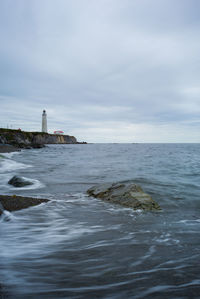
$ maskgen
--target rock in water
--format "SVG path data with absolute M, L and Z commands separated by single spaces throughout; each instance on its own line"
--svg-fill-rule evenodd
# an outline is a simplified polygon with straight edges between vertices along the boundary
M 0 195 L 0 207 L 1 205 L 0 215 L 5 210 L 9 211 L 10 212 L 19 210 L 27 208 L 33 206 L 50 201 L 47 199 L 35 198 L 27 197 L 23 197 L 14 195 L 12 196 L 4 195 Z
M 156 211 L 161 210 L 160 206 L 151 198 L 151 196 L 145 193 L 144 192 L 141 187 L 133 183 L 127 182 L 124 182 L 120 183 L 108 183 L 100 185 L 95 186 L 87 190 L 88 195 L 113 203 L 121 204 L 121 205 L 135 209 L 139 209 L 151 211 Z
M 4 208 L 1 203 L 0 201 L 0 216 L 3 214 Z M 0 296 L 0 298 L 1 298 L 1 297 Z
M 16 187 L 23 187 L 28 185 L 32 185 L 33 183 L 20 177 L 16 176 L 13 177 L 13 178 L 9 180 L 8 184 L 12 185 Z

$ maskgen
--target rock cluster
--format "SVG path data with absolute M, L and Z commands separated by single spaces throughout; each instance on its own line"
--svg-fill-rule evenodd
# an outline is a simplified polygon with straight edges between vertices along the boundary
M 87 191 L 88 195 L 97 198 L 101 199 L 105 201 L 118 204 L 135 209 L 140 209 L 150 211 L 157 211 L 161 210 L 160 206 L 152 199 L 150 195 L 146 194 L 142 189 L 141 187 L 133 183 L 127 182 L 121 182 L 117 183 L 108 183 L 100 185 L 95 186 L 91 188 Z

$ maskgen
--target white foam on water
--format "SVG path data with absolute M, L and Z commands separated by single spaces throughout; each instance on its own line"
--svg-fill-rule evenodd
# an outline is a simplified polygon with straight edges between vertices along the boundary
M 181 220 L 175 223 L 183 223 L 189 225 L 187 224 L 192 225 L 196 225 L 196 223 L 200 223 L 200 219 L 189 220 L 185 219 L 186 220 Z
M 159 243 L 162 244 L 162 243 L 171 245 L 175 244 L 179 244 L 180 242 L 180 240 L 173 238 L 170 233 L 164 233 L 162 234 L 158 237 L 153 238 L 153 242 L 154 241 L 159 244 Z
M 71 196 L 71 197 L 78 198 L 80 200 L 88 200 L 88 196 L 86 194 L 79 192 L 80 193 L 76 193 L 72 195 Z
M 0 159 L 0 185 L 1 189 L 23 190 L 24 189 L 38 189 L 44 187 L 44 185 L 37 180 L 24 178 L 26 180 L 28 180 L 32 182 L 34 184 L 20 188 L 16 188 L 8 184 L 8 181 L 15 175 L 15 171 L 32 167 L 32 165 L 28 165 L 23 163 L 17 162 L 11 159 L 12 156 L 16 154 L 18 154 L 21 152 L 14 152 L 10 153 L 4 153 L 2 156 L 3 159 Z
M 14 155 L 19 154 L 22 152 L 20 151 L 15 151 L 17 152 L 4 153 L 0 154 L 6 158 L 11 159 Z
M 8 221 L 12 220 L 15 216 L 13 214 L 6 210 L 5 209 L 2 213 L 1 217 L 0 218 L 1 223 L 3 221 Z
M 27 177 L 22 177 L 23 180 L 28 181 L 34 184 L 30 185 L 29 185 L 22 187 L 11 187 L 11 190 L 28 190 L 39 189 L 45 187 L 45 185 L 38 180 L 34 179 L 26 178 Z
M 28 168 L 33 166 L 30 165 L 28 165 L 21 163 L 20 163 L 10 159 L 5 159 L 2 161 L 0 161 L 0 173 L 11 172 L 12 172 L 16 170 Z

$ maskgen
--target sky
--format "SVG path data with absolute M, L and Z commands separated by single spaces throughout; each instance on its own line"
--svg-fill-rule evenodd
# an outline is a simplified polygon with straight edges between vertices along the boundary
M 0 127 L 18 128 L 29 131 L 41 131 L 41 121 L 43 108 L 47 111 L 48 131 L 63 130 L 66 134 L 75 136 L 79 141 L 132 143 L 137 142 L 179 142 L 200 143 L 200 1 L 196 0 L 30 0 L 0 0 Z

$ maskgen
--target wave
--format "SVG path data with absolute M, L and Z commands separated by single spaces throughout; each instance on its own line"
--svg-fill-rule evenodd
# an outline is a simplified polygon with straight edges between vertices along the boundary
M 19 169 L 23 169 L 27 168 L 32 167 L 31 165 L 27 165 L 22 163 L 17 162 L 8 158 L 7 158 L 0 161 L 0 173 L 12 172 Z
M 0 222 L 9 221 L 13 220 L 15 217 L 12 213 L 6 210 L 5 209 L 2 213 L 1 217 L 0 218 Z
M 8 158 L 11 159 L 13 156 L 21 153 L 21 151 L 16 151 L 18 152 L 3 153 L 0 155 L 4 158 Z
M 13 155 L 21 153 L 19 152 L 15 152 L 13 153 L 5 153 L 1 155 L 0 164 L 0 186 L 10 190 L 26 190 L 39 189 L 44 187 L 44 185 L 39 181 L 40 180 L 23 177 L 22 178 L 31 182 L 33 184 L 18 188 L 14 187 L 8 184 L 9 179 L 10 180 L 17 170 L 26 169 L 32 167 L 32 165 L 26 164 L 19 162 L 17 162 L 12 159 Z
M 44 187 L 45 185 L 40 182 L 39 180 L 35 179 L 28 178 L 26 177 L 22 177 L 22 179 L 25 179 L 23 180 L 28 181 L 32 183 L 33 184 L 22 187 L 11 187 L 12 190 L 26 190 L 39 189 Z

